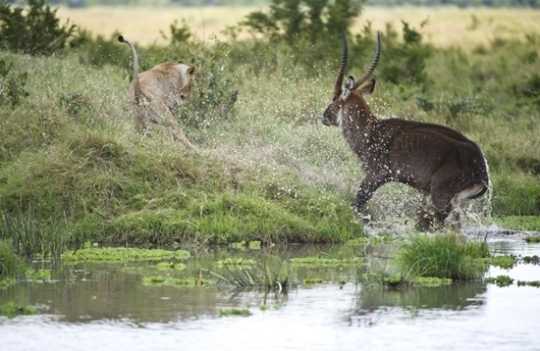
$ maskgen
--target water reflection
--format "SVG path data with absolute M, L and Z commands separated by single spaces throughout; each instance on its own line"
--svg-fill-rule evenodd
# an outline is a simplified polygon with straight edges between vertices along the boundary
M 403 290 L 396 290 L 369 288 L 364 288 L 360 290 L 356 312 L 360 315 L 372 312 L 383 307 L 401 307 L 408 310 L 427 309 L 461 310 L 471 306 L 478 306 L 484 304 L 484 298 L 480 297 L 486 290 L 486 285 L 479 283 L 461 283 L 447 286 L 423 288 L 411 288 Z
M 9 320 L 0 316 L 0 333 L 2 337 L 2 350 L 40 350 L 44 349 L 65 350 L 94 350 L 108 348 L 122 350 L 172 349 L 221 350 L 354 350 L 360 349 L 429 350 L 537 350 L 540 340 L 537 328 L 540 306 L 536 304 L 539 288 L 513 286 L 505 288 L 477 283 L 459 284 L 434 288 L 415 288 L 404 290 L 392 290 L 364 287 L 356 282 L 366 265 L 327 267 L 294 267 L 290 275 L 296 286 L 286 294 L 267 294 L 258 289 L 242 290 L 211 284 L 201 287 L 143 286 L 142 279 L 150 275 L 168 274 L 178 277 L 194 277 L 201 274 L 201 269 L 216 269 L 216 260 L 232 256 L 257 257 L 258 251 L 211 251 L 195 252 L 182 271 L 158 272 L 154 263 L 54 265 L 50 263 L 38 263 L 39 267 L 52 269 L 53 283 L 22 282 L 0 292 L 0 302 L 13 301 L 20 305 L 30 304 L 47 307 L 43 315 L 19 317 Z M 327 247 L 295 247 L 294 251 L 280 249 L 279 254 L 285 257 L 308 256 L 334 257 L 343 252 Z M 540 267 L 536 265 L 520 265 L 502 272 L 518 279 L 540 280 Z M 501 244 L 498 250 L 523 255 L 539 254 L 540 246 Z M 247 317 L 219 317 L 220 308 L 248 308 L 253 315 Z M 324 284 L 305 285 L 302 280 L 307 277 L 320 278 Z M 496 269 L 490 269 L 489 275 L 502 273 Z

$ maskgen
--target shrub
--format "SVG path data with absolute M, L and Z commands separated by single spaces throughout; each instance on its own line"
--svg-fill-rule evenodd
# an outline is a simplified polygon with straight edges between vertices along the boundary
M 24 12 L 25 8 L 21 7 L 12 8 L 7 2 L 0 2 L 0 46 L 14 52 L 32 55 L 41 55 L 48 56 L 63 50 L 68 45 L 69 41 L 73 34 L 76 25 L 68 25 L 60 26 L 59 20 L 56 16 L 56 10 L 51 10 L 50 6 L 45 4 L 45 0 L 28 0 L 28 12 Z
M 190 40 L 194 36 L 184 22 L 181 28 L 175 21 L 170 27 L 170 43 L 167 47 L 153 46 L 139 52 L 140 65 L 143 70 L 149 69 L 159 63 L 167 61 L 176 62 L 180 59 L 187 64 L 196 65 L 199 69 L 195 85 L 190 97 L 179 110 L 179 118 L 183 126 L 189 126 L 197 128 L 204 128 L 210 126 L 217 119 L 228 118 L 237 98 L 238 93 L 236 84 L 233 80 L 232 67 L 229 59 L 230 45 L 216 40 L 213 44 Z M 162 32 L 163 37 L 167 36 Z
M 21 99 L 28 96 L 29 92 L 25 90 L 26 81 L 28 76 L 26 72 L 17 74 L 13 73 L 13 62 L 8 62 L 0 57 L 0 105 L 10 105 L 12 108 L 21 103 Z

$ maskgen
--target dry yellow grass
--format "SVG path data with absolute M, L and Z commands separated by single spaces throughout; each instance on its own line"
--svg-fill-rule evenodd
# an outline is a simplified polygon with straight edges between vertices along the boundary
M 160 33 L 162 30 L 166 35 L 170 35 L 169 26 L 177 19 L 180 26 L 182 18 L 184 18 L 194 34 L 201 39 L 207 40 L 213 35 L 223 39 L 221 31 L 230 25 L 235 25 L 245 16 L 257 8 L 253 7 L 168 7 L 164 6 L 154 7 L 145 7 L 141 6 L 131 7 L 110 7 L 98 6 L 79 9 L 60 7 L 56 15 L 63 21 L 69 19 L 71 23 L 89 30 L 95 34 L 100 34 L 108 37 L 116 31 L 120 32 L 128 39 L 139 44 L 164 43 L 165 41 Z
M 438 46 L 457 45 L 467 48 L 482 43 L 487 43 L 495 37 L 518 37 L 524 33 L 540 33 L 540 12 L 528 9 L 497 9 L 487 8 L 461 9 L 453 7 L 390 7 L 366 7 L 352 31 L 359 31 L 367 21 L 372 21 L 374 29 L 384 29 L 387 23 L 393 24 L 396 29 L 401 30 L 401 20 L 407 21 L 411 26 L 418 28 L 421 22 L 428 19 L 429 23 L 422 32 L 425 34 L 426 40 Z M 64 21 L 68 19 L 73 23 L 94 33 L 109 36 L 115 31 L 119 31 L 129 39 L 144 45 L 155 42 L 164 43 L 160 30 L 169 35 L 169 27 L 175 19 L 180 22 L 183 17 L 196 36 L 207 41 L 213 34 L 222 40 L 226 37 L 220 32 L 228 26 L 237 24 L 246 14 L 261 8 L 253 7 L 92 7 L 82 9 L 72 9 L 60 7 L 57 15 Z M 479 21 L 480 25 L 474 30 L 468 30 L 472 23 L 473 14 Z

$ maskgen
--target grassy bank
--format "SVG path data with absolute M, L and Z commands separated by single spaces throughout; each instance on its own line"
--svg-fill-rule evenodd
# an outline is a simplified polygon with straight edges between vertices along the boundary
M 29 95 L 18 107 L 3 106 L 0 137 L 2 159 L 0 188 L 4 236 L 14 236 L 23 243 L 46 233 L 52 238 L 62 237 L 64 243 L 81 243 L 89 240 L 111 244 L 160 245 L 198 241 L 221 243 L 245 240 L 315 242 L 339 241 L 363 234 L 363 228 L 348 207 L 348 199 L 344 194 L 353 180 L 342 174 L 319 169 L 320 164 L 310 164 L 298 157 L 317 157 L 309 147 L 309 140 L 318 140 L 321 128 L 315 125 L 300 127 L 289 134 L 296 121 L 266 113 L 265 108 L 279 107 L 279 103 L 271 100 L 260 90 L 258 96 L 240 98 L 237 116 L 232 119 L 219 121 L 206 128 L 186 129 L 186 133 L 200 148 L 200 153 L 189 152 L 173 141 L 165 129 L 156 128 L 152 138 L 136 135 L 129 117 L 126 90 L 128 79 L 125 71 L 118 67 L 92 68 L 79 63 L 76 55 L 59 58 L 33 58 L 2 53 L 0 58 L 14 63 L 14 71 L 26 71 L 29 77 L 25 87 Z M 344 155 L 339 161 L 355 166 L 344 145 L 339 145 Z M 293 142 L 281 144 L 287 138 Z M 76 110 L 68 108 L 76 103 Z
M 112 40 L 101 40 L 52 57 L 38 57 L 0 52 L 0 60 L 12 65 L 4 81 L 14 78 L 9 99 L 0 103 L 0 174 L 1 238 L 10 240 L 20 254 L 57 253 L 67 246 L 90 242 L 144 246 L 208 243 L 220 244 L 240 241 L 285 242 L 337 242 L 364 235 L 362 223 L 348 207 L 363 176 L 357 162 L 338 129 L 323 126 L 319 120 L 328 102 L 340 53 L 328 53 L 326 61 L 311 67 L 306 56 L 279 45 L 269 46 L 265 42 L 239 41 L 212 45 L 193 42 L 179 46 L 140 48 L 142 66 L 147 68 L 166 59 L 194 60 L 201 70 L 194 96 L 178 118 L 187 135 L 200 149 L 193 153 L 174 142 L 167 130 L 156 126 L 151 137 L 143 137 L 135 132 L 130 118 L 127 94 L 131 61 L 128 48 Z M 379 83 L 369 102 L 378 115 L 441 123 L 458 129 L 481 145 L 490 166 L 493 189 L 491 198 L 474 203 L 473 210 L 485 213 L 488 199 L 495 216 L 540 216 L 540 79 L 536 70 L 539 60 L 539 36 L 526 32 L 516 40 L 498 39 L 488 46 L 482 45 L 469 52 L 457 47 L 438 48 L 418 42 L 405 42 L 391 29 L 384 33 L 382 63 L 375 75 Z M 393 184 L 381 188 L 370 202 L 368 213 L 378 216 L 412 214 L 419 199 L 415 192 L 404 186 Z M 358 74 L 373 50 L 372 35 L 368 35 L 354 47 L 350 73 Z M 204 104 L 221 99 L 234 89 L 239 89 L 239 99 L 231 114 L 222 114 Z

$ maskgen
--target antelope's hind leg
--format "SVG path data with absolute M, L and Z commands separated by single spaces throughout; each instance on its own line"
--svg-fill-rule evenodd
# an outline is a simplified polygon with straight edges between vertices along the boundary
M 450 202 L 451 210 L 445 220 L 444 219 L 445 226 L 452 228 L 460 228 L 462 221 L 466 216 L 465 212 L 461 207 L 462 201 L 468 199 L 473 198 L 484 190 L 486 186 L 485 182 L 481 182 L 468 187 L 464 189 L 459 192 L 452 198 Z
M 448 213 L 439 211 L 428 199 L 427 193 L 423 198 L 420 206 L 417 212 L 417 218 L 416 229 L 422 232 L 435 231 L 441 230 L 444 226 L 444 220 L 447 216 Z

